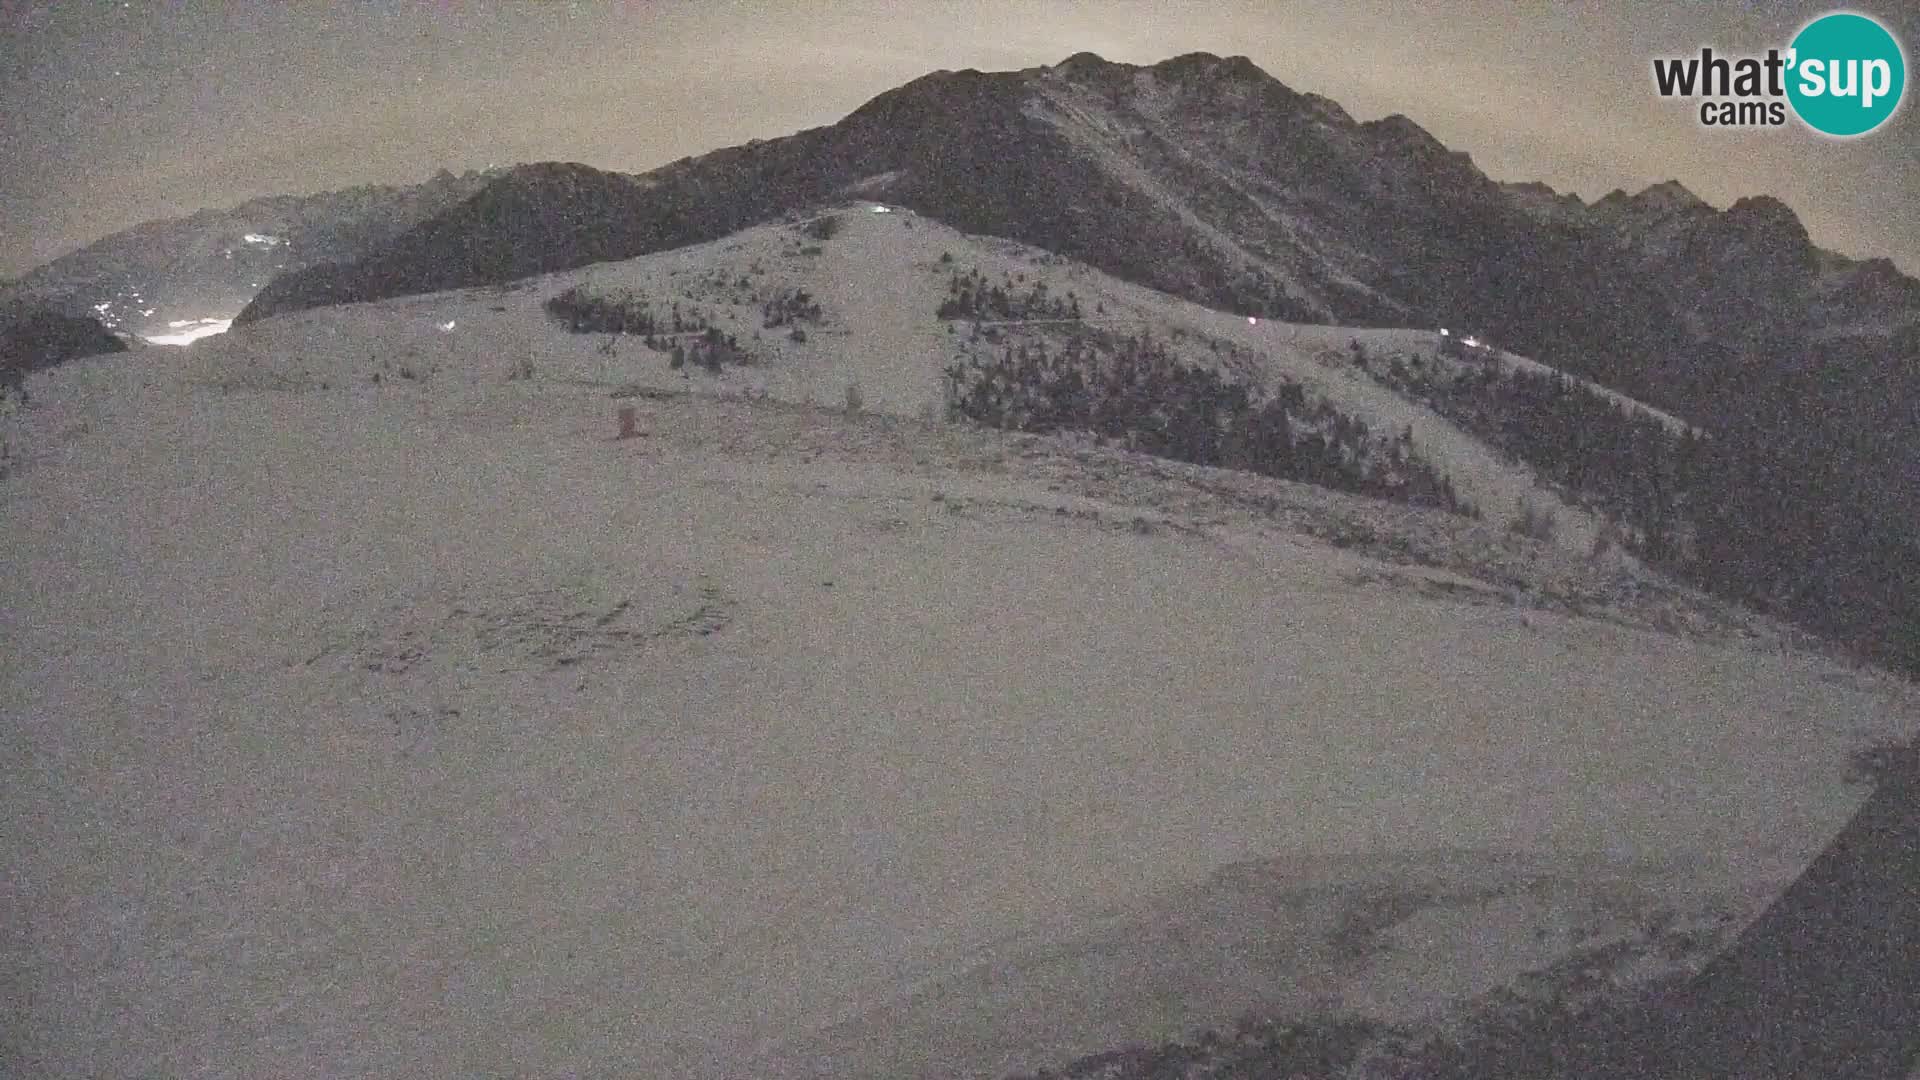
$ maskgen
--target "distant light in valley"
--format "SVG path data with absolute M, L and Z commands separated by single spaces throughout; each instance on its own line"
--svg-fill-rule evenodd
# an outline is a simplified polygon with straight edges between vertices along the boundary
M 183 346 L 203 338 L 223 333 L 229 330 L 234 320 L 228 319 L 173 320 L 168 326 L 181 332 L 144 338 L 150 344 Z

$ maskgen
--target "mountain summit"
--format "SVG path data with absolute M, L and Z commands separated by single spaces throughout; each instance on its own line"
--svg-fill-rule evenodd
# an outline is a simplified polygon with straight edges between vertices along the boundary
M 1361 124 L 1328 99 L 1296 92 L 1244 58 L 1190 52 L 1147 67 L 1115 63 L 1082 51 L 1053 66 L 1014 72 L 939 71 L 880 95 L 835 125 L 681 161 L 632 180 L 608 178 L 589 191 L 558 179 L 549 165 L 523 167 L 495 181 L 522 210 L 514 216 L 479 209 L 500 194 L 488 191 L 355 264 L 310 268 L 275 281 L 241 320 L 323 303 L 369 299 L 468 284 L 696 242 L 857 190 L 971 231 L 1023 239 L 1160 289 L 1232 310 L 1321 321 L 1404 321 L 1430 305 L 1404 272 L 1394 281 L 1377 268 L 1417 257 L 1436 221 L 1500 205 L 1498 188 L 1405 116 Z

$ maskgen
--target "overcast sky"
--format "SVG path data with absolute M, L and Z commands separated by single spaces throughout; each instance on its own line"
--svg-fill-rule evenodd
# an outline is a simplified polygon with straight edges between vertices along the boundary
M 1352 0 L 1342 3 L 1144 0 L 747 2 L 740 0 L 562 2 L 142 2 L 0 0 L 0 275 L 12 275 L 122 227 L 263 195 L 423 180 L 434 171 L 553 159 L 637 171 L 719 147 L 834 122 L 877 94 L 936 68 L 1003 70 L 1053 63 L 1084 49 L 1121 62 L 1149 63 L 1192 50 L 1245 55 L 1292 88 L 1329 95 L 1362 120 L 1404 112 L 1499 180 L 1537 179 L 1588 198 L 1675 178 L 1719 207 L 1747 194 L 1772 193 L 1794 207 L 1819 243 L 1856 256 L 1885 255 L 1920 276 L 1920 110 L 1910 101 L 1888 127 L 1850 143 L 1823 139 L 1796 125 L 1738 133 L 1701 129 L 1692 106 L 1653 95 L 1649 60 L 1712 46 L 1739 53 L 1785 46 L 1801 23 L 1832 6 L 1767 0 L 1688 4 L 1623 0 Z M 1920 3 L 1880 0 L 1851 5 L 1895 27 L 1912 59 L 1920 34 Z

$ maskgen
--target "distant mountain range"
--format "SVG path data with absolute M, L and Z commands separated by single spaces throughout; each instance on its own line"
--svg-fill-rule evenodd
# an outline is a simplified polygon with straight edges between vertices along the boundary
M 499 176 L 499 172 L 455 174 L 444 171 L 424 183 L 402 186 L 365 186 L 313 195 L 264 197 L 225 210 L 204 210 L 187 217 L 147 223 L 112 235 L 42 266 L 13 282 L 0 283 L 0 307 L 50 309 L 69 316 L 95 318 L 108 329 L 143 337 L 165 333 L 176 324 L 233 318 L 275 275 L 325 262 L 351 261 L 385 246 L 419 224 L 459 204 Z
M 1518 352 L 1574 364 L 1659 405 L 1690 412 L 1757 353 L 1783 369 L 1804 345 L 1847 338 L 1873 350 L 1920 323 L 1920 284 L 1883 260 L 1858 261 L 1816 248 L 1789 207 L 1760 195 L 1717 211 L 1673 182 L 1588 203 L 1537 184 L 1497 184 L 1403 115 L 1359 123 L 1331 100 L 1293 91 L 1243 58 L 1194 53 L 1149 66 L 1116 64 L 1084 52 L 1051 67 L 999 73 L 938 71 L 879 96 L 835 125 L 713 152 L 633 177 L 557 162 L 512 168 L 457 205 L 356 259 L 292 270 L 269 284 L 240 317 L 242 322 L 300 308 L 490 283 L 703 241 L 830 199 L 864 193 L 966 230 L 1027 241 L 1173 295 L 1246 314 L 1360 325 L 1475 326 Z
M 938 71 L 881 95 L 836 124 L 682 160 L 637 176 L 554 162 L 434 179 L 423 184 L 266 199 L 122 232 L 49 264 L 0 291 L 145 336 L 180 320 L 238 315 L 241 322 L 301 308 L 486 284 L 704 241 L 832 199 L 865 193 L 970 231 L 1023 240 L 1185 299 L 1248 314 L 1354 325 L 1468 325 L 1523 353 L 1585 371 L 1664 408 L 1700 414 L 1701 399 L 1748 381 L 1756 355 L 1773 371 L 1792 372 L 1804 345 L 1839 340 L 1874 353 L 1920 322 L 1920 284 L 1883 259 L 1858 261 L 1814 247 L 1791 209 L 1763 195 L 1717 211 L 1674 181 L 1588 203 L 1540 184 L 1497 184 L 1403 115 L 1360 123 L 1327 98 L 1295 92 L 1244 58 L 1192 53 L 1149 66 L 1120 65 L 1083 52 L 1057 65 L 1012 72 Z

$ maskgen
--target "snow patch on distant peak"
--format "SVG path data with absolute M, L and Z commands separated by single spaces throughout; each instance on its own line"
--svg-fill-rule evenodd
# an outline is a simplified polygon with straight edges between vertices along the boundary
M 877 191 L 885 190 L 901 178 L 905 171 L 896 169 L 861 178 L 841 189 L 842 194 L 849 196 L 869 195 Z

